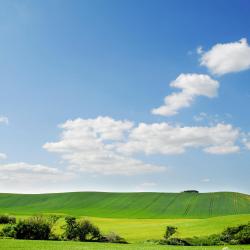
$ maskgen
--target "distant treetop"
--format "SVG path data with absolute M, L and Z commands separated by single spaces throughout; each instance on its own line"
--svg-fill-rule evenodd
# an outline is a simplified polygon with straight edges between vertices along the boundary
M 182 192 L 186 193 L 199 193 L 199 191 L 195 190 L 186 190 Z

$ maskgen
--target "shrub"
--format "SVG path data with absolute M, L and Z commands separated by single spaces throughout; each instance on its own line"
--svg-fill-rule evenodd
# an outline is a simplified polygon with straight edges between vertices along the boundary
M 76 221 L 76 218 L 70 216 L 65 218 L 66 223 L 65 234 L 66 239 L 70 240 L 89 241 L 100 241 L 100 240 L 102 237 L 99 228 L 92 224 L 89 220 L 83 219 L 79 221 Z
M 176 227 L 172 226 L 167 226 L 166 229 L 164 236 L 165 239 L 169 239 L 172 235 L 176 233 L 177 229 Z
M 8 225 L 4 227 L 3 226 L 2 232 L 2 236 L 4 237 L 8 237 L 13 238 L 15 234 L 15 227 L 12 225 Z
M 15 224 L 16 222 L 16 218 L 14 217 L 9 216 L 5 215 L 0 215 L 0 224 Z
M 127 244 L 128 242 L 123 238 L 117 234 L 113 232 L 110 232 L 110 233 L 102 237 L 101 240 L 102 242 L 117 243 Z
M 93 225 L 89 220 L 83 219 L 84 220 L 80 220 L 77 224 L 77 235 L 80 241 L 99 241 L 101 237 L 101 234 L 99 228 Z
M 51 227 L 49 223 L 42 217 L 31 217 L 30 219 L 24 220 L 19 221 L 15 227 L 15 231 L 14 238 L 19 239 L 39 240 L 48 240 L 51 232 Z
M 177 238 L 172 238 L 168 239 L 164 239 L 160 241 L 159 240 L 159 244 L 164 245 L 170 245 L 185 246 L 190 246 L 190 243 L 183 239 Z
M 196 237 L 184 239 L 191 245 L 194 246 L 205 246 L 220 245 L 224 245 L 225 243 L 220 239 L 220 235 L 215 234 L 213 235 L 200 237 Z
M 127 243 L 125 239 L 114 233 L 111 233 L 107 235 L 103 236 L 100 231 L 98 227 L 97 227 L 88 220 L 86 219 L 82 219 L 77 221 L 75 217 L 74 217 L 69 216 L 65 218 L 66 224 L 65 228 L 64 226 L 65 232 L 65 238 L 68 240 L 90 241 L 106 242 L 115 243 Z
M 60 215 L 50 215 L 50 217 L 49 215 L 47 219 L 48 221 L 48 222 L 51 226 L 52 228 L 55 224 L 61 217 Z
M 69 216 L 65 218 L 66 223 L 65 232 L 65 238 L 69 240 L 76 240 L 77 238 L 77 225 L 76 218 L 71 216 Z
M 221 240 L 227 243 L 232 244 L 250 244 L 250 221 L 248 224 L 236 226 L 237 227 L 229 227 L 221 233 Z

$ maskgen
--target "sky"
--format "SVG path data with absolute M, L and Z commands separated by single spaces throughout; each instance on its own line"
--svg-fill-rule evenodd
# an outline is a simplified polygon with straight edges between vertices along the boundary
M 250 4 L 248 0 L 189 1 L 173 0 L 44 0 L 33 1 L 25 0 L 0 0 L 0 188 L 0 192 L 37 193 L 74 191 L 153 192 L 178 192 L 189 189 L 196 189 L 201 192 L 230 191 L 250 193 L 250 114 L 250 18 L 249 14 Z

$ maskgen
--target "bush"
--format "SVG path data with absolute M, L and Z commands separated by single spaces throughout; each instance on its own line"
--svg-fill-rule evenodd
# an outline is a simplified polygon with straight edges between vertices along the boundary
M 0 224 L 15 224 L 16 222 L 16 218 L 14 217 L 9 216 L 5 215 L 0 215 Z
M 52 228 L 56 223 L 62 216 L 58 215 L 50 215 L 50 217 L 49 215 L 47 219 L 48 221 L 48 222 L 51 226 Z
M 190 246 L 190 243 L 183 239 L 177 238 L 172 238 L 168 239 L 164 239 L 160 241 L 159 240 L 159 244 L 164 245 L 170 245 L 185 246 Z
M 250 223 L 248 223 L 248 224 L 236 226 L 237 227 L 229 227 L 226 229 L 220 234 L 216 234 L 205 237 L 195 237 L 187 239 L 184 239 L 191 245 L 196 246 L 203 245 L 201 246 L 220 245 L 228 244 L 232 245 L 245 244 L 250 244 Z
M 167 226 L 166 229 L 164 236 L 165 239 L 169 239 L 172 235 L 176 233 L 177 229 L 176 227 L 172 226 Z
M 66 239 L 70 240 L 89 241 L 100 241 L 102 237 L 102 236 L 98 227 L 94 226 L 89 220 L 83 219 L 79 221 L 76 221 L 76 218 L 70 216 L 65 218 L 66 223 L 65 234 Z
M 123 238 L 117 234 L 113 232 L 110 232 L 110 233 L 102 237 L 101 240 L 103 242 L 116 243 L 127 244 L 128 242 Z
M 12 225 L 8 225 L 4 227 L 3 226 L 2 232 L 2 236 L 4 237 L 8 237 L 13 238 L 15 234 L 15 227 Z
M 77 238 L 77 225 L 76 218 L 74 217 L 69 216 L 65 218 L 66 223 L 65 230 L 65 238 L 69 240 L 76 240 Z
M 111 233 L 107 235 L 103 236 L 100 231 L 99 228 L 92 224 L 89 220 L 83 219 L 77 221 L 75 217 L 73 217 L 69 216 L 65 218 L 66 223 L 65 230 L 65 238 L 68 240 L 90 241 L 106 242 L 115 243 L 127 243 L 125 239 L 114 233 Z
M 100 241 L 101 237 L 101 234 L 99 228 L 93 225 L 89 220 L 83 219 L 84 220 L 80 220 L 77 225 L 77 235 L 80 241 Z
M 32 217 L 26 220 L 19 221 L 15 227 L 14 228 L 15 231 L 14 238 L 19 239 L 39 240 L 48 240 L 51 232 L 51 227 L 49 223 L 42 217 Z
M 221 233 L 221 240 L 224 242 L 231 244 L 249 244 L 250 242 L 250 221 L 248 224 L 236 226 L 237 227 L 229 227 Z
M 222 241 L 221 240 L 220 235 L 215 234 L 213 235 L 201 237 L 196 237 L 184 239 L 191 245 L 194 246 L 207 246 L 218 245 L 222 245 L 226 244 Z

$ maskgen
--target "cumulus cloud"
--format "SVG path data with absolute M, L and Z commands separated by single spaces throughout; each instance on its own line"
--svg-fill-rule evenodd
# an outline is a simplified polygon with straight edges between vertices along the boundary
M 0 172 L 26 172 L 44 174 L 51 174 L 55 175 L 60 173 L 60 171 L 56 168 L 54 168 L 38 164 L 32 165 L 34 164 L 30 164 L 23 162 L 16 162 L 18 163 L 0 164 Z
M 8 117 L 4 116 L 0 116 L 0 123 L 2 123 L 8 125 L 9 124 L 9 120 Z
M 232 125 L 218 124 L 216 126 L 206 127 L 189 127 L 173 126 L 166 123 L 160 123 L 148 124 L 142 123 L 135 127 L 129 136 L 128 141 L 120 146 L 118 150 L 127 154 L 133 154 L 142 152 L 148 155 L 157 154 L 161 154 L 165 155 L 172 154 L 180 154 L 185 152 L 189 148 L 202 148 L 204 152 L 215 154 L 225 154 L 239 152 L 239 147 L 235 144 L 240 134 L 238 129 L 233 128 Z
M 144 160 L 138 159 L 138 154 L 150 155 L 157 154 L 163 155 L 184 153 L 188 148 L 201 148 L 205 153 L 216 154 L 225 154 L 238 152 L 239 148 L 236 144 L 239 135 L 239 131 L 230 125 L 222 124 L 217 124 L 216 126 L 204 127 L 188 127 L 174 126 L 167 123 L 156 123 L 150 124 L 142 123 L 135 125 L 131 122 L 127 121 L 115 120 L 109 117 L 98 117 L 95 119 L 79 119 L 67 121 L 61 125 L 62 132 L 59 140 L 55 142 L 48 142 L 43 147 L 50 152 L 56 153 L 60 155 L 63 161 L 67 163 L 69 171 L 78 172 L 86 172 L 96 174 L 110 175 L 112 174 L 131 175 L 165 171 L 166 167 L 148 163 Z
M 200 65 L 207 67 L 212 74 L 219 75 L 223 75 L 229 73 L 242 71 L 250 68 L 250 47 L 246 39 L 242 38 L 241 40 L 234 42 L 214 45 L 210 50 L 206 52 L 200 51 L 201 56 L 200 61 Z
M 165 167 L 149 164 L 137 159 L 123 155 L 116 150 L 118 141 L 120 144 L 126 139 L 127 135 L 133 127 L 133 123 L 126 121 L 115 120 L 109 117 L 98 117 L 95 119 L 79 119 L 67 121 L 60 126 L 63 130 L 60 141 L 56 142 L 47 143 L 43 146 L 47 151 L 58 153 L 62 156 L 63 160 L 67 162 L 70 170 L 110 175 L 111 174 L 116 174 L 129 175 L 164 171 Z
M 14 163 L 0 164 L 0 179 L 7 181 L 28 182 L 36 183 L 37 182 L 42 182 L 45 186 L 47 181 L 51 181 L 51 182 L 67 180 L 72 179 L 75 177 L 73 173 L 68 172 L 64 172 L 56 168 L 43 165 L 39 164 L 33 164 L 22 162 L 18 162 Z
M 156 115 L 169 116 L 177 114 L 181 108 L 189 107 L 197 96 L 203 96 L 213 98 L 217 96 L 217 91 L 219 87 L 219 82 L 211 78 L 210 76 L 202 74 L 180 74 L 177 79 L 170 83 L 170 86 L 182 90 L 179 92 L 175 92 L 170 95 L 166 96 L 164 100 L 164 105 L 161 106 L 152 110 L 152 113 Z
M 29 193 L 38 192 L 44 192 L 46 189 L 49 190 L 49 187 L 55 185 L 54 189 L 59 185 L 65 185 L 67 180 L 68 181 L 76 178 L 75 174 L 67 171 L 62 171 L 56 168 L 43 165 L 39 164 L 33 164 L 22 162 L 15 162 L 17 163 L 0 164 L 0 186 L 1 190 L 5 190 L 9 192 L 20 192 L 20 191 Z
M 7 155 L 3 153 L 0 153 L 0 160 L 4 160 L 7 159 Z

